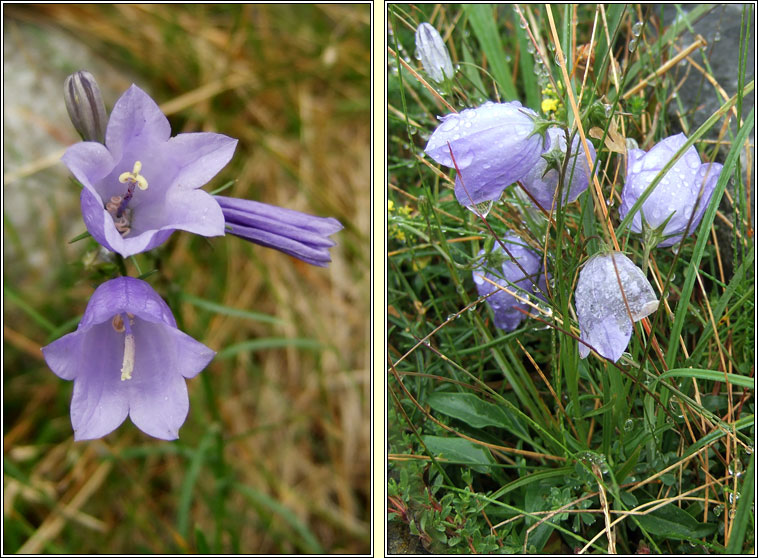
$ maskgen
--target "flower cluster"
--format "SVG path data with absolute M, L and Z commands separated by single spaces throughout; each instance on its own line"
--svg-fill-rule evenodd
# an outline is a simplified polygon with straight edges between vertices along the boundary
M 596 155 L 594 146 L 587 141 L 586 152 L 577 134 L 569 136 L 565 130 L 539 119 L 535 112 L 515 101 L 504 103 L 487 102 L 480 106 L 440 117 L 441 122 L 429 139 L 425 152 L 439 164 L 456 169 L 455 196 L 460 203 L 486 219 L 487 212 L 479 211 L 480 204 L 491 204 L 512 184 L 519 183 L 533 201 L 548 213 L 574 201 L 587 189 L 593 174 Z M 636 203 L 639 208 L 631 217 L 631 231 L 642 234 L 647 251 L 652 246 L 672 246 L 696 230 L 709 204 L 722 169 L 719 163 L 703 163 L 692 145 L 676 160 L 677 153 L 683 150 L 687 139 L 682 133 L 662 140 L 647 152 L 637 149 L 629 149 L 626 181 L 621 196 L 620 219 L 628 218 Z M 615 362 L 620 358 L 630 340 L 634 321 L 639 321 L 657 309 L 658 301 L 645 273 L 621 252 L 602 252 L 589 259 L 580 273 L 575 293 L 576 310 L 581 333 L 579 351 L 583 359 L 591 350 Z M 525 305 L 504 288 L 517 286 L 529 291 L 527 283 L 534 284 L 535 274 L 544 275 L 538 256 L 516 243 L 509 259 L 495 263 L 479 261 L 473 275 L 480 296 L 490 295 L 487 299 L 494 312 L 496 326 L 507 331 L 515 329 L 524 317 Z M 490 255 L 496 259 L 502 257 L 496 248 Z M 554 111 L 556 106 L 541 107 L 544 112 Z
M 212 195 L 200 189 L 231 161 L 238 140 L 217 133 L 186 133 L 171 137 L 170 123 L 154 101 L 134 84 L 117 101 L 108 120 L 99 87 L 90 73 L 81 70 L 65 80 L 64 99 L 73 124 L 84 140 L 68 148 L 62 160 L 82 186 L 81 205 L 83 220 L 91 236 L 106 249 L 126 257 L 153 249 L 165 242 L 178 229 L 209 237 L 230 234 L 280 251 L 313 265 L 326 266 L 330 261 L 329 249 L 336 244 L 328 237 L 343 228 L 334 218 L 323 218 L 254 201 Z M 197 375 L 212 359 L 215 352 L 178 330 L 172 312 L 147 282 L 123 276 L 101 284 L 93 294 L 77 330 L 41 349 L 46 361 L 56 376 L 75 381 L 70 413 L 76 441 L 101 437 L 117 428 L 128 415 L 143 432 L 161 439 L 175 439 L 189 409 L 185 379 Z

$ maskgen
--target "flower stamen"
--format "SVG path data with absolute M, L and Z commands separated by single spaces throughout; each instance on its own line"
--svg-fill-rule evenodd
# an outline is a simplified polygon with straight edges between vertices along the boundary
M 119 205 L 116 212 L 116 218 L 121 218 L 127 206 L 133 195 L 135 185 L 141 190 L 145 191 L 148 187 L 148 183 L 144 176 L 140 175 L 142 168 L 142 162 L 138 160 L 134 163 L 132 172 L 125 172 L 119 175 L 119 183 L 129 183 L 127 191 Z
M 119 213 L 123 199 L 121 196 L 113 196 L 105 205 L 105 209 L 112 217 L 117 230 L 123 237 L 130 232 L 131 214 L 131 209 L 125 208 Z
M 114 329 L 116 326 L 116 321 L 118 318 L 121 330 L 126 332 L 124 343 L 124 352 L 121 370 L 121 381 L 129 380 L 134 369 L 135 361 L 135 339 L 130 327 L 134 323 L 132 314 L 127 313 L 126 319 L 120 314 L 114 317 Z

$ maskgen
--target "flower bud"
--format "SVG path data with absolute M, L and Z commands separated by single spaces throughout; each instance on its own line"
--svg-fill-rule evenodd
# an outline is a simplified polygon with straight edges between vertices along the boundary
M 447 49 L 440 35 L 434 27 L 428 23 L 421 23 L 417 28 L 415 37 L 417 52 L 417 56 L 420 60 L 428 76 L 435 82 L 440 84 L 453 78 L 454 72 L 451 59 Z
M 107 114 L 100 90 L 92 74 L 82 70 L 67 77 L 64 86 L 64 99 L 69 116 L 75 128 L 84 140 L 104 143 L 107 120 Z

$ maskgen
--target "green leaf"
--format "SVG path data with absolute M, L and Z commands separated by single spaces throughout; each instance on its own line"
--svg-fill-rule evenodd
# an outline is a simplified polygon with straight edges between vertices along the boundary
M 488 426 L 496 426 L 504 428 L 511 428 L 512 424 L 502 408 L 494 404 L 485 401 L 473 393 L 451 393 L 437 392 L 430 395 L 427 400 L 432 409 L 444 414 L 460 420 L 475 428 L 482 428 Z
M 682 509 L 672 504 L 668 504 L 645 515 L 638 516 L 639 525 L 652 535 L 679 540 L 697 539 L 708 536 L 716 530 L 716 524 L 701 523 Z
M 92 235 L 88 232 L 90 231 L 86 231 L 78 235 L 69 241 L 67 242 L 70 244 L 74 243 L 78 241 L 88 237 Z
M 475 471 L 486 474 L 490 467 L 494 462 L 489 450 L 470 441 L 459 437 L 450 438 L 437 436 L 425 435 L 423 441 L 429 452 L 433 454 L 437 457 L 442 457 L 448 460 L 468 465 Z

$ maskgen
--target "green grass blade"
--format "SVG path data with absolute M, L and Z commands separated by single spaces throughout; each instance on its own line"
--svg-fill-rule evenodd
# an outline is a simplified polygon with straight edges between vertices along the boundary
M 314 535 L 302 521 L 288 508 L 279 502 L 267 495 L 247 485 L 237 484 L 236 488 L 241 494 L 253 502 L 257 507 L 266 509 L 281 518 L 288 526 L 292 528 L 297 537 L 293 538 L 292 542 L 305 553 L 314 554 L 323 554 L 325 551 Z
M 753 515 L 754 491 L 754 466 L 755 456 L 753 452 L 750 457 L 750 461 L 741 486 L 739 490 L 740 498 L 738 502 L 736 513 L 733 522 L 729 541 L 726 550 L 728 554 L 739 554 L 744 552 L 744 542 L 748 532 L 748 528 L 752 530 L 751 519 Z
M 278 318 L 265 314 L 234 308 L 220 304 L 183 292 L 180 296 L 181 299 L 197 307 L 205 309 L 217 314 L 246 319 L 248 320 L 273 324 L 278 325 L 282 325 L 286 322 Z
M 755 384 L 754 379 L 750 377 L 729 373 L 712 370 L 689 368 L 669 370 L 659 376 L 651 382 L 650 386 L 651 390 L 655 383 L 671 377 L 684 378 L 694 378 L 711 381 L 720 382 L 728 381 L 731 384 L 747 388 L 753 388 Z
M 498 10 L 496 6 L 485 4 L 466 4 L 464 9 L 468 17 L 474 34 L 477 38 L 491 68 L 492 73 L 500 89 L 502 100 L 509 101 L 517 99 L 517 94 L 515 86 L 512 80 L 510 67 L 506 59 L 506 55 L 496 23 L 496 19 L 493 15 L 493 10 Z
M 58 327 L 48 320 L 30 305 L 23 300 L 19 294 L 6 285 L 3 288 L 5 300 L 11 302 L 15 305 L 31 318 L 32 320 L 49 333 L 56 331 Z
M 221 359 L 229 358 L 241 352 L 290 347 L 301 349 L 320 350 L 325 348 L 324 345 L 311 339 L 299 338 L 262 338 L 260 339 L 250 340 L 229 346 L 218 353 L 216 358 Z
M 203 437 L 193 455 L 188 469 L 185 475 L 180 489 L 177 516 L 177 530 L 180 535 L 186 539 L 188 534 L 190 509 L 192 504 L 194 490 L 198 478 L 214 438 L 216 434 L 213 429 L 209 429 Z

